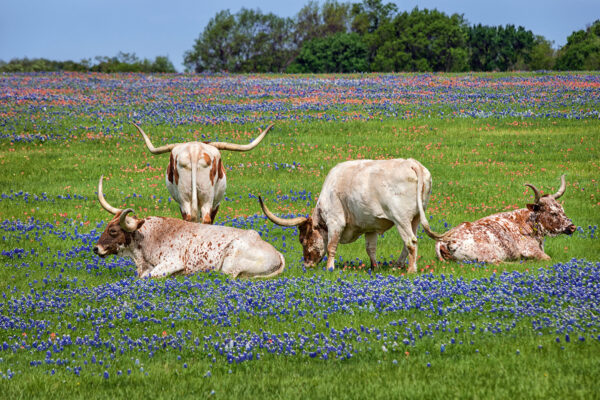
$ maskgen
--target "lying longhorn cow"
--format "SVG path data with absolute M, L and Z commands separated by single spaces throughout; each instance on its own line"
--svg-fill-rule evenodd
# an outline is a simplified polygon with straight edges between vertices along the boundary
M 269 125 L 255 140 L 246 145 L 241 145 L 222 142 L 191 142 L 170 144 L 155 148 L 146 133 L 137 124 L 132 123 L 143 137 L 150 152 L 154 154 L 160 154 L 170 152 L 170 161 L 166 171 L 165 179 L 167 188 L 172 198 L 179 204 L 182 218 L 187 221 L 199 222 L 198 209 L 200 209 L 202 223 L 211 224 L 215 218 L 226 188 L 226 177 L 219 150 L 242 151 L 249 151 L 258 145 L 274 124 Z
M 313 266 L 322 260 L 327 251 L 327 269 L 334 269 L 336 249 L 339 243 L 350 243 L 365 233 L 367 252 L 370 258 L 372 269 L 376 267 L 376 253 L 377 235 L 386 231 L 395 225 L 404 243 L 404 248 L 396 265 L 402 266 L 409 255 L 408 272 L 416 272 L 417 246 L 416 232 L 420 222 L 429 231 L 429 226 L 423 209 L 429 200 L 431 189 L 431 175 L 425 167 L 414 159 L 393 159 L 391 160 L 357 160 L 340 163 L 331 170 L 325 180 L 319 198 L 311 216 L 288 219 L 279 218 L 269 211 L 259 196 L 259 201 L 265 215 L 276 224 L 284 226 L 298 226 L 300 241 L 302 245 L 305 266 Z
M 270 244 L 262 240 L 256 231 L 243 230 L 230 227 L 192 223 L 173 218 L 153 217 L 138 219 L 128 215 L 134 210 L 130 209 L 123 210 L 113 207 L 105 200 L 102 190 L 102 176 L 98 186 L 98 199 L 103 208 L 114 215 L 92 251 L 101 257 L 113 254 L 131 257 L 136 264 L 138 277 L 156 277 L 170 275 L 175 273 L 190 274 L 200 271 L 218 270 L 234 277 L 240 276 L 268 278 L 277 275 L 283 271 L 285 264 L 283 256 Z
M 464 222 L 441 235 L 437 234 L 432 235 L 437 241 L 436 246 L 436 253 L 441 260 L 473 261 L 495 263 L 506 261 L 514 261 L 522 258 L 531 259 L 549 260 L 550 258 L 544 251 L 544 239 L 545 235 L 554 236 L 562 233 L 571 234 L 575 231 L 576 227 L 566 215 L 563 208 L 556 200 L 564 194 L 566 187 L 565 175 L 562 175 L 560 189 L 554 194 L 541 196 L 539 190 L 531 184 L 525 184 L 534 191 L 535 199 L 534 204 L 527 204 L 527 208 L 495 214 L 485 217 L 474 222 Z

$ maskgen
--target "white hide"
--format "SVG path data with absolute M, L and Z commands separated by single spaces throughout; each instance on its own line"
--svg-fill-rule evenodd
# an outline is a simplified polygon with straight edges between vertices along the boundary
M 200 142 L 189 142 L 174 147 L 171 153 L 172 159 L 175 163 L 173 171 L 170 163 L 165 174 L 166 187 L 172 198 L 179 204 L 182 216 L 189 216 L 189 220 L 208 223 L 213 223 L 211 215 L 218 208 L 224 196 L 226 188 L 226 175 L 218 170 L 222 168 L 220 151 L 216 148 Z M 177 174 L 177 179 L 170 177 L 170 173 Z M 194 171 L 196 176 L 193 176 Z
M 403 264 L 409 254 L 408 272 L 416 272 L 417 242 L 416 233 L 420 218 L 417 200 L 417 175 L 413 168 L 421 169 L 423 178 L 423 205 L 426 209 L 431 189 L 431 175 L 425 167 L 414 159 L 392 159 L 390 160 L 357 160 L 340 163 L 329 172 L 324 183 L 316 206 L 312 215 L 314 227 L 323 222 L 327 225 L 327 236 L 326 245 L 328 253 L 327 268 L 334 268 L 337 243 L 349 243 L 366 233 L 367 251 L 371 259 L 372 265 L 376 265 L 375 254 L 377 236 L 395 225 L 405 245 L 398 263 Z
M 181 273 L 186 275 L 201 271 L 216 270 L 234 277 L 240 276 L 265 278 L 275 276 L 283 271 L 285 264 L 283 256 L 270 244 L 262 240 L 256 231 L 228 227 L 193 223 L 171 218 L 147 217 L 140 228 L 133 233 L 132 243 L 119 251 L 119 255 L 132 257 L 136 265 L 139 278 L 155 277 Z

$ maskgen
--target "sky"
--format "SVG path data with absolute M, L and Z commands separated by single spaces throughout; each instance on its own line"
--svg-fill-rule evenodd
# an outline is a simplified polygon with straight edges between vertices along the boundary
M 97 56 L 116 56 L 118 52 L 135 53 L 138 57 L 153 60 L 157 56 L 167 56 L 179 72 L 184 72 L 183 54 L 190 49 L 211 18 L 219 11 L 227 9 L 234 14 L 242 8 L 260 9 L 264 13 L 271 12 L 281 17 L 293 17 L 309 0 L 221 0 L 217 1 L 195 0 L 0 0 L 0 60 L 9 61 L 14 58 L 41 58 L 79 61 L 85 58 L 93 60 Z M 415 7 L 440 10 L 449 15 L 455 13 L 462 14 L 470 25 L 479 24 L 494 26 L 511 24 L 523 27 L 554 42 L 555 49 L 564 45 L 568 36 L 574 31 L 584 29 L 600 17 L 600 0 L 428 0 L 385 1 L 395 3 L 400 11 L 410 11 Z M 354 4 L 359 0 L 348 0 Z

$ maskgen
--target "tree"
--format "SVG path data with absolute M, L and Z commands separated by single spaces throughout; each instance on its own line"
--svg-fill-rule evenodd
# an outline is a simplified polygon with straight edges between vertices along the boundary
M 499 37 L 499 49 L 496 62 L 500 70 L 504 71 L 522 69 L 530 60 L 530 52 L 533 47 L 534 41 L 534 36 L 532 32 L 526 30 L 521 25 L 517 28 L 510 24 L 505 27 L 499 27 L 498 31 Z
M 322 19 L 318 3 L 312 0 L 301 9 L 295 17 L 293 39 L 294 44 L 300 49 L 303 43 L 322 36 L 323 31 L 322 26 Z
M 232 57 L 235 61 L 233 71 L 240 72 L 270 72 L 281 71 L 287 59 L 289 46 L 288 41 L 290 21 L 279 17 L 271 13 L 265 15 L 258 10 L 242 9 L 236 16 L 236 27 L 233 37 L 233 48 L 237 53 Z
M 352 6 L 352 14 L 353 18 L 352 23 L 352 30 L 362 35 L 369 33 L 375 32 L 379 26 L 390 20 L 397 11 L 397 6 L 393 3 L 382 4 L 382 0 L 363 0 L 363 3 L 354 3 Z
M 513 25 L 493 27 L 478 25 L 469 28 L 468 43 L 470 51 L 470 65 L 472 70 L 479 71 L 489 71 L 498 70 L 503 71 L 519 69 L 527 69 L 530 61 L 531 53 L 535 43 L 535 38 L 532 32 L 527 30 L 521 26 L 517 28 Z
M 382 38 L 371 65 L 371 71 L 464 71 L 468 68 L 468 61 L 466 44 L 467 38 L 467 26 L 462 15 L 454 14 L 450 17 L 441 11 L 414 8 L 410 13 L 405 12 L 397 15 L 390 24 L 384 24 L 374 33 Z
M 566 45 L 560 49 L 558 57 L 556 61 L 556 68 L 560 70 L 596 70 L 600 69 L 600 20 L 596 20 L 592 25 L 583 30 L 573 32 L 567 39 Z
M 165 56 L 157 56 L 152 64 L 150 68 L 151 72 L 158 73 L 175 73 L 176 69 L 170 60 Z
M 498 51 L 498 35 L 496 27 L 478 25 L 469 28 L 468 41 L 468 45 L 470 52 L 470 68 L 474 71 L 490 71 L 497 69 L 496 60 L 496 55 Z
M 535 38 L 534 44 L 530 54 L 529 70 L 552 70 L 554 67 L 556 57 L 556 53 L 552 46 L 553 43 L 549 41 L 542 36 L 538 34 Z
M 192 50 L 184 53 L 184 64 L 187 68 L 196 72 L 211 71 L 220 71 L 232 69 L 232 57 L 234 53 L 233 44 L 233 35 L 236 23 L 235 17 L 230 14 L 229 10 L 225 10 L 219 12 L 210 20 L 205 28 L 196 41 Z
M 337 34 L 319 38 L 312 39 L 303 46 L 297 58 L 287 71 L 289 72 L 337 73 L 360 72 L 368 71 L 367 49 L 366 46 L 357 33 L 337 33 Z
M 331 0 L 327 0 L 322 6 L 321 12 L 322 18 L 322 27 L 321 32 L 325 35 L 333 35 L 337 33 L 345 33 L 349 32 L 351 23 L 351 13 L 350 15 L 351 5 L 348 3 L 341 3 Z
M 184 63 L 187 68 L 197 72 L 208 71 L 256 72 L 278 71 L 283 70 L 291 50 L 290 41 L 291 20 L 281 18 L 271 13 L 263 15 L 260 10 L 253 10 L 242 8 L 236 15 L 231 15 L 228 10 L 219 12 L 210 22 L 196 41 L 193 49 L 184 54 Z
M 300 10 L 293 21 L 293 28 L 290 53 L 290 58 L 286 64 L 286 67 L 297 57 L 304 44 L 314 39 L 332 35 L 339 33 L 345 33 L 349 32 L 351 21 L 350 9 L 351 5 L 348 3 L 339 3 L 334 0 L 327 0 L 320 8 L 317 2 L 311 1 Z

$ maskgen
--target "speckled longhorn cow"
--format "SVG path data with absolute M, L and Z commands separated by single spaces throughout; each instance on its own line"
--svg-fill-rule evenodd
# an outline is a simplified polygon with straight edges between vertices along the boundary
M 359 160 L 344 162 L 337 165 L 327 175 L 316 205 L 310 217 L 299 217 L 291 219 L 279 218 L 269 211 L 259 196 L 259 200 L 263 211 L 270 220 L 279 225 L 286 226 L 298 226 L 301 245 L 302 243 L 305 266 L 310 267 L 321 261 L 327 251 L 327 269 L 334 269 L 336 249 L 339 243 L 351 243 L 365 233 L 367 252 L 370 258 L 372 270 L 377 266 L 376 257 L 377 235 L 383 233 L 395 225 L 404 243 L 404 247 L 397 264 L 403 266 L 407 256 L 409 257 L 408 272 L 416 272 L 417 246 L 416 232 L 420 222 L 426 230 L 430 230 L 424 211 L 430 196 L 431 188 L 431 175 L 425 167 L 414 159 L 392 159 L 390 160 Z
M 150 152 L 154 154 L 161 154 L 170 151 L 170 159 L 165 176 L 166 186 L 172 198 L 179 204 L 182 217 L 185 221 L 201 222 L 210 225 L 214 220 L 226 189 L 226 177 L 219 150 L 242 151 L 249 151 L 258 145 L 274 124 L 269 125 L 256 139 L 247 145 L 243 145 L 221 142 L 193 142 L 168 144 L 155 149 L 146 133 L 137 124 L 132 123 L 143 137 Z M 198 214 L 200 208 L 201 221 Z
M 442 260 L 473 261 L 495 263 L 506 261 L 514 261 L 522 258 L 531 259 L 549 260 L 550 258 L 544 251 L 544 236 L 555 236 L 562 233 L 571 235 L 577 228 L 566 215 L 563 208 L 556 200 L 564 194 L 566 187 L 565 175 L 562 175 L 560 189 L 554 194 L 541 196 L 539 190 L 531 184 L 525 184 L 534 191 L 535 199 L 534 204 L 527 204 L 527 208 L 495 214 L 485 217 L 474 222 L 464 222 L 445 233 L 437 236 L 436 251 L 438 257 Z
M 277 275 L 283 271 L 285 264 L 283 256 L 270 244 L 262 240 L 256 231 L 215 225 L 198 224 L 173 218 L 153 217 L 138 219 L 129 215 L 133 209 L 119 209 L 112 206 L 105 200 L 102 190 L 102 176 L 98 186 L 98 199 L 103 208 L 114 215 L 93 250 L 100 258 L 113 254 L 131 257 L 136 263 L 138 278 L 167 276 L 176 273 L 188 275 L 199 271 L 218 270 L 235 278 L 239 276 L 268 278 Z

